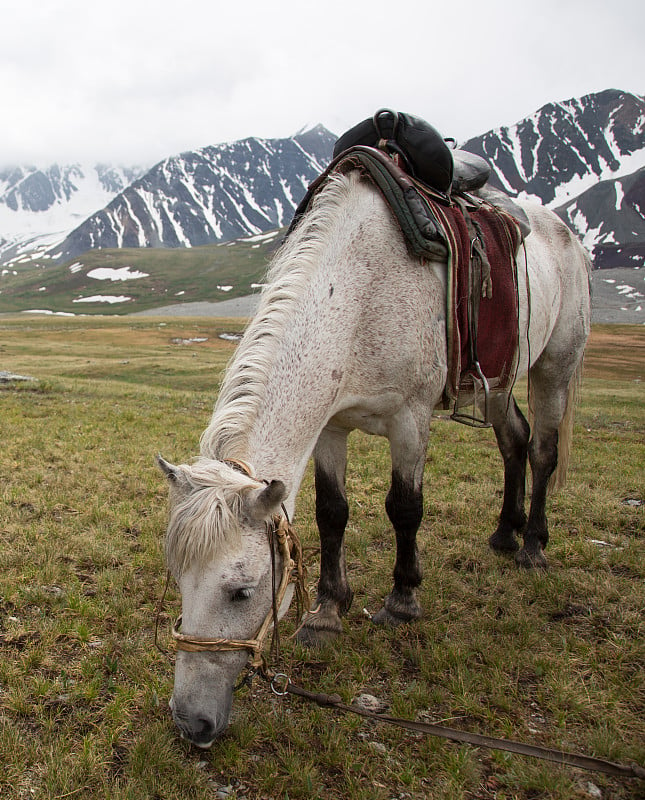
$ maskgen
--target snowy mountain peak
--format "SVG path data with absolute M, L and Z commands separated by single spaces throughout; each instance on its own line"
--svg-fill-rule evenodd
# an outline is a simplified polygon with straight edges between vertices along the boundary
M 329 161 L 335 137 L 321 125 L 291 139 L 261 139 L 253 137 L 230 143 L 204 147 L 163 160 L 125 189 L 104 208 L 87 219 L 68 236 L 52 256 L 65 261 L 95 247 L 191 247 L 265 232 L 288 224 L 307 187 Z
M 466 142 L 462 148 L 482 155 L 493 164 L 492 182 L 513 196 L 535 197 L 548 206 L 556 207 L 577 196 L 601 180 L 612 179 L 628 174 L 645 165 L 645 97 L 610 89 L 599 93 L 547 105 L 515 125 L 496 129 Z
M 77 163 L 63 166 L 54 164 L 45 167 L 29 166 L 10 167 L 0 171 L 0 263 L 10 263 L 14 260 L 24 258 L 25 253 L 37 253 L 50 246 L 53 241 L 61 241 L 70 230 L 94 212 L 103 207 L 118 193 L 145 171 L 142 167 L 120 167 L 102 164 L 86 165 Z

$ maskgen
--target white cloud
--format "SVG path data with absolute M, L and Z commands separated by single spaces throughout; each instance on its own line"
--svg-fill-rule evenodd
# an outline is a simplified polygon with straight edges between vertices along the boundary
M 645 7 L 640 0 L 616 0 L 610 4 L 597 0 L 543 0 L 538 6 L 502 0 L 463 0 L 452 5 L 403 0 L 394 5 L 384 0 L 330 0 L 320 5 L 291 0 L 279 2 L 214 3 L 210 0 L 185 0 L 180 4 L 164 0 L 116 0 L 106 5 L 77 0 L 0 0 L 4 34 L 0 51 L 0 101 L 4 123 L 0 129 L 0 163 L 86 158 L 153 162 L 180 151 L 248 136 L 276 137 L 290 135 L 306 123 L 321 122 L 337 133 L 386 105 L 425 117 L 444 133 L 462 140 L 502 124 L 511 124 L 548 102 L 609 88 L 643 92 L 645 75 L 640 54 Z

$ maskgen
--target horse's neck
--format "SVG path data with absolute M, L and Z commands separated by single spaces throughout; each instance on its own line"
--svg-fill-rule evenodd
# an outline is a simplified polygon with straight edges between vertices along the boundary
M 288 256 L 289 268 L 273 282 L 288 288 L 268 292 L 238 351 L 224 382 L 211 424 L 202 439 L 202 453 L 210 457 L 249 460 L 261 478 L 283 480 L 295 496 L 307 462 L 320 433 L 332 414 L 349 358 L 349 350 L 362 306 L 351 243 L 360 224 L 366 199 L 365 190 L 357 181 L 347 181 L 336 199 L 332 197 L 316 227 L 312 224 L 306 236 L 298 228 L 293 235 L 296 239 Z M 310 246 L 312 240 L 320 242 L 320 246 Z
M 313 279 L 287 328 L 266 384 L 265 392 L 248 434 L 248 455 L 254 464 L 259 475 L 269 478 L 279 478 L 286 481 L 294 498 L 311 454 L 321 431 L 333 414 L 341 392 L 342 380 L 347 371 L 352 338 L 361 307 L 351 286 L 343 285 L 346 279 L 341 275 L 332 275 L 323 268 Z M 343 299 L 334 303 L 334 297 Z

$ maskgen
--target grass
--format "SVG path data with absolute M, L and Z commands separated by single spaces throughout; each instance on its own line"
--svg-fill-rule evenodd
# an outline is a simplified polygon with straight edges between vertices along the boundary
M 518 798 L 587 798 L 592 782 L 606 798 L 641 798 L 644 785 L 501 753 L 459 746 L 307 705 L 295 698 L 278 699 L 259 682 L 237 694 L 230 732 L 207 753 L 191 747 L 178 738 L 166 705 L 172 690 L 172 665 L 153 647 L 154 611 L 164 583 L 162 540 L 166 519 L 166 487 L 153 462 L 157 451 L 178 462 L 196 454 L 199 434 L 207 425 L 222 369 L 235 347 L 217 334 L 240 330 L 241 321 L 216 319 L 56 318 L 0 318 L 0 368 L 39 379 L 0 388 L 0 777 L 0 796 L 14 800 L 78 798 L 213 798 L 229 786 L 229 798 Z M 390 471 L 386 442 L 353 434 L 348 479 L 351 513 L 347 534 L 348 565 L 355 596 L 342 639 L 316 653 L 285 640 L 282 667 L 299 683 L 315 691 L 339 692 L 346 702 L 366 691 L 385 701 L 392 714 L 583 752 L 622 762 L 645 762 L 644 532 L 645 414 L 642 399 L 644 329 L 618 326 L 593 329 L 567 489 L 550 500 L 549 572 L 524 573 L 486 548 L 500 505 L 501 464 L 492 434 L 437 420 L 426 470 L 426 512 L 419 537 L 425 571 L 421 597 L 425 613 L 419 622 L 394 632 L 371 628 L 362 610 L 375 611 L 390 587 L 394 540 L 382 508 Z M 298 503 L 297 526 L 306 544 L 316 545 L 311 472 L 307 472 Z M 171 586 L 164 625 L 177 610 L 179 599 Z M 174 339 L 207 338 L 203 343 L 175 344 Z M 310 555 L 312 581 L 317 574 L 317 555 Z
M 56 265 L 46 262 L 17 266 L 15 270 L 4 270 L 0 276 L 0 314 L 35 309 L 77 314 L 105 314 L 127 314 L 168 304 L 202 301 L 216 302 L 254 293 L 253 286 L 265 278 L 267 260 L 280 241 L 280 232 L 276 231 L 276 236 L 258 241 L 254 237 L 194 248 L 131 248 L 92 250 L 64 264 Z M 130 272 L 144 273 L 145 277 L 123 281 L 98 280 L 87 276 L 95 269 L 117 270 L 129 267 Z M 81 298 L 97 295 L 126 296 L 127 300 L 110 304 L 94 302 L 74 302 Z

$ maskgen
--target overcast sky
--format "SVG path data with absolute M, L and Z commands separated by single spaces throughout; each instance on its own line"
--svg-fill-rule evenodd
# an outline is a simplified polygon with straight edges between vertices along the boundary
M 86 0 L 0 0 L 0 165 L 93 159 L 150 165 L 173 153 L 250 136 L 284 137 L 318 121 L 337 134 L 384 106 L 410 112 L 434 124 L 444 134 L 462 141 L 497 126 L 512 124 L 547 103 L 613 87 L 645 95 L 645 1 L 637 0 L 339 0 L 113 0 L 97 3 Z

